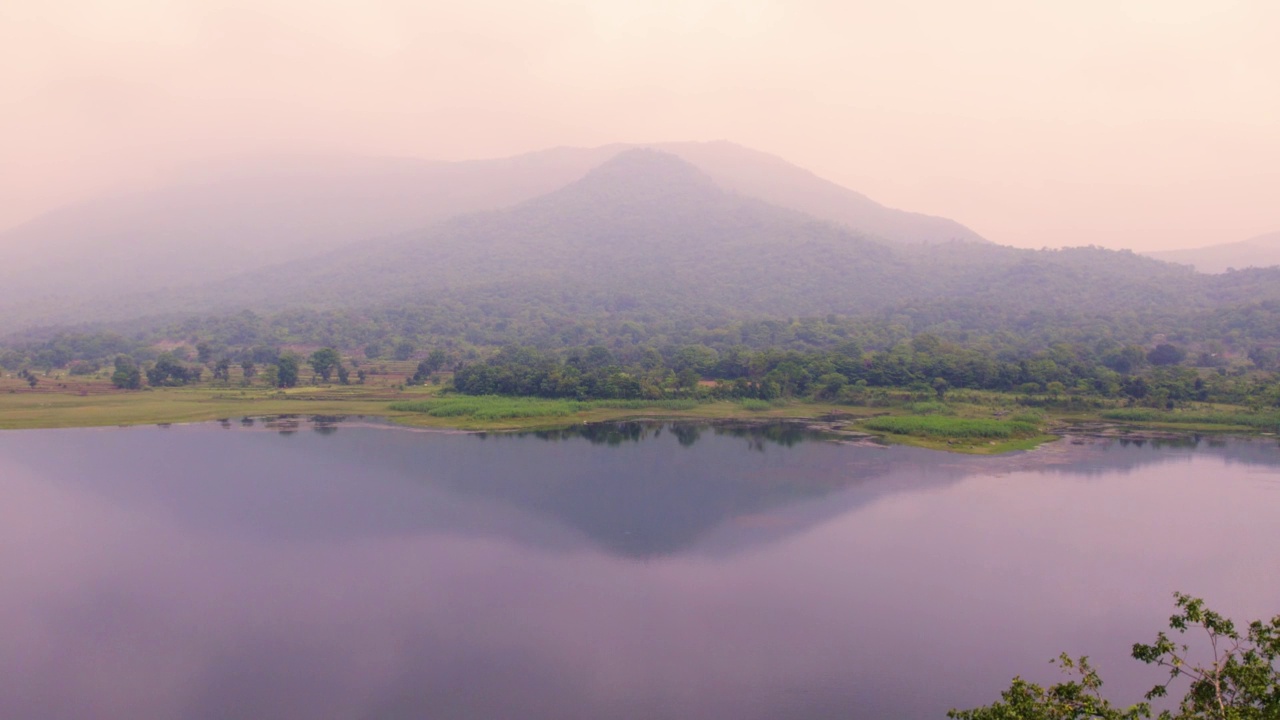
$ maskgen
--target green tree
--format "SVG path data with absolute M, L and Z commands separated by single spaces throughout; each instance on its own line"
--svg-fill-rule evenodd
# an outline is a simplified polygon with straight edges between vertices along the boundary
M 678 349 L 675 353 L 671 363 L 672 369 L 678 373 L 691 368 L 700 375 L 709 372 L 719 358 L 719 354 L 713 349 L 704 345 L 686 345 Z
M 275 366 L 276 375 L 275 382 L 276 386 L 282 388 L 291 388 L 297 385 L 299 376 L 300 362 L 298 356 L 290 352 L 286 352 L 281 354 Z
M 0 353 L 0 368 L 12 371 L 19 369 L 24 361 L 23 355 L 15 350 L 7 349 Z
M 414 375 L 408 378 L 408 384 L 415 385 L 421 385 L 426 384 L 431 374 L 430 366 L 427 359 L 419 362 Z
M 814 398 L 820 400 L 834 400 L 838 398 L 842 389 L 849 383 L 843 374 L 832 372 L 821 375 L 815 382 L 815 387 Z
M 230 368 L 231 362 L 229 358 L 223 357 L 214 364 L 213 375 L 214 380 L 229 381 L 230 377 Z
M 948 717 L 957 720 L 1133 720 L 1151 717 L 1149 705 L 1145 703 L 1125 708 L 1118 708 L 1100 695 L 1101 679 L 1085 657 L 1074 660 L 1064 653 L 1056 662 L 1066 673 L 1078 675 L 1078 679 L 1057 684 L 1046 688 L 1015 676 L 1009 689 L 1001 692 L 1001 700 L 989 706 L 966 711 L 952 710 L 948 712 Z
M 257 373 L 257 368 L 255 362 L 251 359 L 246 359 L 241 362 L 242 373 L 245 384 L 249 384 Z
M 117 355 L 114 361 L 115 368 L 111 379 L 114 386 L 120 389 L 140 389 L 142 384 L 142 372 L 132 357 L 125 355 Z
M 913 350 L 918 353 L 935 354 L 941 349 L 941 340 L 936 336 L 928 333 L 924 333 L 914 337 L 911 342 Z
M 693 368 L 686 368 L 679 372 L 676 376 L 677 387 L 686 392 L 692 392 L 698 385 L 701 378 L 697 371 Z
M 309 358 L 308 362 L 317 374 L 327 383 L 335 370 L 341 365 L 341 358 L 335 349 L 331 348 L 323 348 L 314 352 Z
M 448 355 L 442 348 L 433 348 L 430 352 L 424 362 L 429 373 L 434 373 L 444 368 L 448 361 Z
M 97 362 L 87 361 L 77 361 L 70 364 L 68 370 L 69 374 L 75 376 L 82 376 L 95 374 L 102 368 Z
M 201 368 L 185 366 L 173 353 L 162 353 L 155 362 L 146 372 L 148 382 L 152 387 L 180 386 L 199 381 L 202 373 Z
M 431 375 L 441 369 L 448 362 L 448 356 L 446 352 L 440 348 L 436 348 L 429 353 L 426 359 L 420 361 L 413 376 L 408 380 L 409 384 L 424 384 L 430 379 Z
M 1118 373 L 1127 374 L 1140 370 L 1147 360 L 1147 353 L 1141 346 L 1129 345 L 1122 348 L 1108 352 L 1102 358 L 1102 362 L 1108 367 Z
M 1153 717 L 1150 701 L 1167 696 L 1172 686 L 1185 683 L 1185 694 L 1176 709 L 1164 710 L 1157 717 L 1161 720 L 1275 720 L 1280 714 L 1280 614 L 1268 621 L 1253 621 L 1242 631 L 1232 621 L 1207 608 L 1203 600 L 1175 593 L 1177 611 L 1168 622 L 1180 640 L 1190 629 L 1203 632 L 1198 648 L 1175 640 L 1162 631 L 1152 644 L 1134 644 L 1131 657 L 1168 672 L 1164 681 L 1154 686 L 1142 701 L 1126 707 L 1117 706 L 1101 696 L 1102 679 L 1085 657 L 1074 660 L 1064 653 L 1057 662 L 1073 679 L 1046 688 L 1016 677 L 997 703 L 973 710 L 951 710 L 947 716 L 958 720 L 1134 720 Z M 1207 660 L 1196 660 L 1197 650 L 1207 655 Z
M 1185 351 L 1173 344 L 1158 344 L 1147 356 L 1147 360 L 1153 365 L 1163 366 L 1180 364 L 1184 360 L 1186 355 Z

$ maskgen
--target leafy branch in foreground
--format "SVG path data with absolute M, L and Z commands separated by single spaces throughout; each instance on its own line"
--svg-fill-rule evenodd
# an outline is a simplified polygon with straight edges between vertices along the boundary
M 1146 694 L 1145 701 L 1126 707 L 1117 707 L 1101 695 L 1102 679 L 1084 656 L 1075 661 L 1065 653 L 1056 661 L 1073 679 L 1046 688 L 1016 677 L 995 704 L 971 710 L 951 710 L 947 716 L 958 720 L 1131 720 L 1153 717 L 1150 701 L 1167 696 L 1171 685 L 1182 678 L 1189 681 L 1186 692 L 1176 710 L 1162 710 L 1157 717 L 1161 720 L 1275 720 L 1280 719 L 1280 617 L 1252 622 L 1243 633 L 1228 619 L 1206 607 L 1202 599 L 1175 593 L 1177 612 L 1169 620 L 1170 629 L 1184 637 L 1189 630 L 1204 631 L 1202 650 L 1209 654 L 1203 661 L 1193 660 L 1191 645 L 1175 642 L 1166 632 L 1160 632 L 1153 644 L 1134 644 L 1131 656 L 1144 663 L 1166 669 L 1169 677 Z

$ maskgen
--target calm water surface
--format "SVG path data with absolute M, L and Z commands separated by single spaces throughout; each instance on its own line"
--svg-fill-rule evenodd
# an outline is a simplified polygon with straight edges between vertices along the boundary
M 1169 614 L 1174 589 L 1202 595 L 1226 613 L 1249 618 L 1280 613 L 1280 449 L 1273 438 L 1172 446 L 1064 443 L 1008 458 L 971 458 L 911 449 L 857 447 L 816 440 L 795 430 L 739 431 L 631 424 L 550 435 L 498 436 L 414 432 L 373 425 L 238 421 L 166 428 L 3 432 L 0 441 L 0 718 L 66 718 L 940 718 L 947 708 L 990 702 L 1014 674 L 1053 681 L 1047 660 L 1062 650 L 1093 655 L 1114 693 L 1132 697 L 1157 677 L 1125 657 L 1132 642 L 1150 639 Z

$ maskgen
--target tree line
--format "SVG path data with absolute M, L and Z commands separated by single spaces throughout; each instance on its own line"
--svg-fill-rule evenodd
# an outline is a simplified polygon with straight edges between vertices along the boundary
M 334 380 L 343 385 L 352 383 L 351 368 L 344 362 L 338 351 L 332 348 L 321 348 L 305 358 L 288 351 L 262 354 L 242 353 L 238 364 L 243 382 L 248 385 L 260 376 L 267 387 L 290 388 L 299 385 L 302 367 L 309 366 L 318 380 L 327 383 Z M 136 390 L 145 387 L 175 387 L 198 383 L 202 380 L 206 366 L 199 363 L 193 363 L 172 352 L 163 352 L 153 362 L 139 363 L 132 355 L 120 354 L 113 359 L 114 371 L 111 375 L 111 382 L 119 389 Z M 209 363 L 213 382 L 230 382 L 233 362 L 231 356 L 223 356 Z M 356 382 L 363 383 L 367 377 L 365 369 L 357 369 Z M 261 366 L 254 357 L 265 358 Z
M 1181 403 L 1209 401 L 1280 405 L 1280 378 L 1274 374 L 1228 373 L 1223 368 L 1207 371 L 1177 364 L 1185 355 L 1177 346 L 1162 344 L 1149 350 L 1136 346 L 1120 347 L 1100 359 L 1082 358 L 1062 348 L 1020 359 L 1001 359 L 976 349 L 954 346 L 927 334 L 885 350 L 864 351 L 853 342 L 824 353 L 735 347 L 721 353 L 707 346 L 684 346 L 663 351 L 653 348 L 623 355 L 598 345 L 554 354 L 529 347 L 509 346 L 480 361 L 461 364 L 453 374 L 453 388 L 460 393 L 478 395 L 491 394 L 583 399 L 652 399 L 694 396 L 771 399 L 791 397 L 860 404 L 876 400 L 880 391 L 894 387 L 944 397 L 953 389 L 1012 391 L 1053 400 L 1070 397 L 1119 399 L 1154 407 L 1174 407 Z
M 266 342 L 254 332 L 241 336 L 252 344 L 229 345 L 217 337 L 188 336 L 185 344 L 167 350 L 156 348 L 149 337 L 126 338 L 108 333 L 67 334 L 0 353 L 4 368 L 29 373 L 56 361 L 73 372 L 96 371 L 103 364 L 114 365 L 113 382 L 123 388 L 176 386 L 200 382 L 209 374 L 213 381 L 229 381 L 232 367 L 238 365 L 243 379 L 278 387 L 293 387 L 307 365 L 322 382 L 361 382 L 365 374 L 359 362 L 386 357 L 422 361 L 407 383 L 420 384 L 443 370 L 456 370 L 452 381 L 459 392 L 590 399 L 684 397 L 700 394 L 752 398 L 807 397 L 840 402 L 867 402 L 878 388 L 905 388 L 944 396 L 951 389 L 1001 390 L 1051 397 L 1103 397 L 1165 407 L 1191 401 L 1270 403 L 1276 392 L 1276 349 L 1254 344 L 1246 352 L 1230 351 L 1225 343 L 1189 343 L 1170 336 L 1156 336 L 1157 343 L 1137 344 L 1106 337 L 1091 343 L 1059 341 L 1035 344 L 1017 335 L 957 337 L 934 333 L 907 334 L 893 323 L 854 333 L 839 317 L 807 320 L 738 322 L 717 333 L 693 333 L 709 342 L 640 344 L 615 338 L 612 342 L 546 347 L 512 342 L 501 347 L 475 346 L 450 339 L 428 347 L 404 338 L 375 339 L 357 346 L 328 345 L 304 358 Z M 638 324 L 635 338 L 646 336 Z
M 478 298 L 472 303 L 447 298 L 415 305 L 354 310 L 298 310 L 262 315 L 251 312 L 133 322 L 116 331 L 39 330 L 0 339 L 0 366 L 8 370 L 64 368 L 75 362 L 109 364 L 116 354 L 130 354 L 143 363 L 157 360 L 156 346 L 178 342 L 207 349 L 211 357 L 253 351 L 259 364 L 273 362 L 269 355 L 282 345 L 343 348 L 355 358 L 408 360 L 433 348 L 443 348 L 463 360 L 475 360 L 504 345 L 528 345 L 550 352 L 599 345 L 621 354 L 644 349 L 704 345 L 723 353 L 737 347 L 809 352 L 831 350 L 851 342 L 869 350 L 885 350 L 923 334 L 1002 359 L 1025 358 L 1066 347 L 1069 354 L 1099 363 L 1131 346 L 1142 346 L 1144 354 L 1165 343 L 1186 353 L 1178 363 L 1199 367 L 1271 371 L 1280 369 L 1280 301 L 1262 301 L 1209 309 L 1131 308 L 1121 304 L 1106 314 L 1065 306 L 1048 311 L 969 299 L 917 302 L 862 316 L 831 314 L 812 317 L 737 317 L 700 308 L 669 308 L 657 313 L 626 309 L 625 298 L 581 298 L 568 291 L 559 303 L 523 296 Z

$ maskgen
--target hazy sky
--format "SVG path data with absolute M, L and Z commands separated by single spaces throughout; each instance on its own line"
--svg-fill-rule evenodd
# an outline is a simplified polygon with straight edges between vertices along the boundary
M 1212 0 L 843 0 L 599 0 L 591 2 L 532 0 L 189 0 L 6 0 L 0 3 L 0 227 L 8 227 L 69 199 L 146 184 L 175 163 L 212 155 L 263 150 L 391 154 L 446 159 L 500 156 L 557 145 L 725 139 L 774 153 L 893 206 L 953 217 L 998 242 L 1026 246 L 1087 244 L 1152 249 L 1232 241 L 1280 228 L 1280 2 Z

